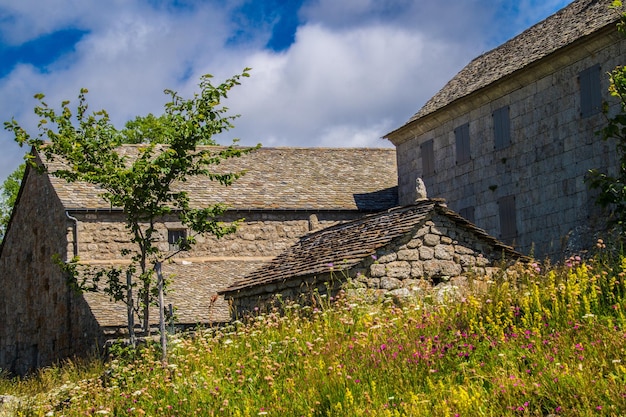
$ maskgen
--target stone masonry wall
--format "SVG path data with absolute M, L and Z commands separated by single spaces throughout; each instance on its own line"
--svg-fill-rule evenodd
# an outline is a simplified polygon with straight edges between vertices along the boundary
M 601 86 L 603 98 L 609 101 L 616 111 L 616 103 L 607 93 L 609 81 L 605 74 L 617 65 L 623 64 L 626 58 L 626 41 L 606 36 L 601 39 L 591 39 L 573 49 L 569 49 L 500 82 L 469 99 L 461 100 L 431 118 L 423 121 L 424 131 L 408 138 L 397 146 L 400 204 L 408 204 L 415 199 L 415 179 L 422 176 L 430 196 L 445 198 L 452 209 L 458 212 L 469 207 L 474 207 L 475 223 L 493 236 L 500 237 L 499 198 L 515 196 L 517 236 L 510 243 L 526 254 L 533 250 L 537 257 L 558 255 L 564 250 L 574 250 L 590 244 L 590 234 L 581 233 L 599 228 L 601 219 L 593 197 L 584 181 L 587 171 L 593 168 L 606 169 L 613 172 L 617 166 L 613 144 L 602 140 L 594 133 L 606 123 L 601 113 L 585 118 L 581 117 L 579 73 L 597 63 L 601 64 Z M 510 106 L 511 144 L 503 149 L 494 151 L 493 112 L 505 106 Z M 471 160 L 457 165 L 454 129 L 469 122 Z M 435 162 L 435 175 L 425 175 L 422 170 L 421 144 L 433 139 Z M 575 241 L 577 236 L 585 241 Z
M 181 325 L 205 324 L 228 321 L 230 317 L 229 307 L 222 296 L 216 297 L 217 293 L 272 259 L 303 236 L 311 231 L 360 216 L 359 212 L 300 212 L 283 211 L 279 212 L 231 212 L 226 214 L 222 220 L 228 222 L 245 218 L 234 234 L 218 239 L 212 236 L 199 236 L 191 251 L 179 253 L 163 266 L 163 274 L 171 281 L 165 299 L 166 305 L 171 303 L 176 311 L 176 322 Z M 92 212 L 88 213 L 72 213 L 78 220 L 78 254 L 81 261 L 95 268 L 122 265 L 126 262 L 120 252 L 122 248 L 129 248 L 127 232 L 122 222 L 121 213 Z M 96 319 L 109 338 L 125 333 L 126 309 L 122 303 L 112 303 L 107 295 L 90 293 L 84 295 Z M 167 229 L 183 227 L 173 219 L 166 219 L 157 225 L 163 242 L 159 247 L 166 252 L 170 249 L 167 240 Z M 70 227 L 68 231 L 68 255 L 74 250 L 73 233 Z M 158 309 L 151 309 L 151 325 L 157 325 Z
M 60 270 L 52 261 L 53 254 L 65 255 L 66 218 L 65 214 L 46 177 L 29 170 L 14 216 L 6 235 L 0 259 L 0 344 L 0 368 L 19 374 L 38 367 L 49 365 L 57 360 L 76 354 L 88 352 L 90 342 L 98 338 L 97 326 L 83 299 L 70 291 Z
M 360 264 L 345 271 L 338 265 L 338 272 L 297 278 L 281 283 L 274 283 L 241 290 L 231 301 L 235 317 L 240 317 L 257 310 L 266 310 L 286 300 L 294 300 L 300 303 L 309 304 L 314 303 L 320 294 L 334 294 L 350 279 L 350 287 L 368 288 L 380 294 L 387 293 L 394 296 L 407 296 L 419 290 L 458 279 L 469 274 L 480 276 L 492 273 L 499 261 L 504 261 L 501 254 L 486 242 L 479 240 L 470 230 L 462 228 L 445 216 L 435 215 L 425 222 L 412 234 L 378 250 L 372 258 L 363 260 Z

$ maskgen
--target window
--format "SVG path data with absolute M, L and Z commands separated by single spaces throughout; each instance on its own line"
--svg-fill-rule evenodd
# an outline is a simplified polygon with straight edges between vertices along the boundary
M 457 164 L 462 164 L 470 161 L 471 158 L 470 153 L 470 144 L 469 127 L 469 123 L 465 123 L 467 124 L 462 125 L 455 129 L 456 147 L 456 160 Z
M 581 110 L 581 116 L 584 118 L 589 117 L 600 112 L 602 108 L 602 96 L 600 78 L 601 80 L 601 66 L 598 64 L 580 72 L 579 77 L 580 90 Z
M 497 150 L 503 149 L 510 145 L 511 139 L 510 124 L 509 107 L 507 106 L 498 109 L 494 111 L 493 115 L 494 131 L 494 148 Z
M 475 210 L 473 206 L 469 206 L 471 207 L 466 207 L 460 210 L 459 212 L 460 216 L 472 223 L 475 223 Z
M 432 139 L 421 144 L 420 148 L 422 161 L 422 176 L 431 175 L 435 174 L 434 153 L 434 145 Z
M 168 236 L 169 250 L 172 251 L 180 250 L 180 242 L 187 238 L 187 233 L 186 229 L 168 229 Z
M 517 224 L 516 217 L 515 196 L 506 196 L 498 199 L 500 226 L 500 237 L 506 244 L 511 244 L 517 236 Z

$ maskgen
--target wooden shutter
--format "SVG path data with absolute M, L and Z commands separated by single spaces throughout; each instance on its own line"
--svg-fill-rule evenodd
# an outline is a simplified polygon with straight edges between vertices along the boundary
M 499 150 L 505 148 L 510 145 L 511 139 L 510 124 L 509 107 L 507 106 L 498 109 L 494 111 L 493 115 L 494 131 L 494 146 L 496 150 Z
M 599 64 L 597 64 L 580 72 L 579 77 L 580 90 L 581 110 L 581 117 L 585 118 L 591 116 L 600 112 L 602 108 L 602 97 L 600 77 L 601 75 L 601 68 Z
M 517 236 L 517 222 L 516 217 L 515 196 L 506 196 L 498 199 L 500 226 L 500 236 L 503 241 L 510 245 Z
M 434 144 L 432 139 L 421 144 L 420 148 L 421 152 L 422 166 L 422 175 L 432 175 L 435 173 L 434 148 Z
M 456 128 L 454 132 L 456 140 L 456 158 L 457 164 L 465 163 L 470 161 L 471 157 L 470 152 L 470 143 L 469 126 L 469 122 Z

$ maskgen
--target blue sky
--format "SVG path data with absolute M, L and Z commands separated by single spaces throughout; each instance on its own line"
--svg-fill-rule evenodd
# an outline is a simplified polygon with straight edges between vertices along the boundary
M 261 143 L 265 146 L 324 146 L 329 147 L 392 146 L 380 137 L 401 125 L 473 57 L 493 48 L 568 4 L 569 0 L 464 0 L 454 3 L 437 0 L 145 0 L 0 0 L 0 122 L 15 118 L 33 134 L 37 135 L 33 94 L 44 92 L 50 105 L 57 105 L 64 99 L 75 99 L 81 87 L 89 88 L 88 100 L 93 110 L 105 108 L 118 126 L 137 115 L 160 114 L 167 99 L 162 90 L 169 88 L 186 95 L 192 94 L 201 74 L 212 73 L 218 81 L 252 66 L 252 76 L 230 94 L 227 106 L 240 116 L 234 130 L 218 139 L 223 144 L 238 136 L 243 144 Z M 11 135 L 0 130 L 0 182 L 21 162 L 24 150 L 13 143 Z

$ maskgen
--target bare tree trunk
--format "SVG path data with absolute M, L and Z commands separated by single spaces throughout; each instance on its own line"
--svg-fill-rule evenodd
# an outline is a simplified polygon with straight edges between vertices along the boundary
M 129 339 L 131 345 L 134 349 L 136 346 L 136 340 L 134 328 L 134 315 L 133 306 L 134 304 L 132 290 L 132 275 L 130 271 L 126 272 L 127 295 L 126 299 L 128 323 Z
M 162 271 L 162 265 L 160 261 L 155 262 L 155 269 L 157 276 L 158 284 L 158 296 L 159 318 L 159 325 L 160 337 L 162 352 L 162 362 L 165 362 L 167 357 L 167 337 L 165 325 L 165 315 L 164 294 L 163 287 L 164 283 Z

